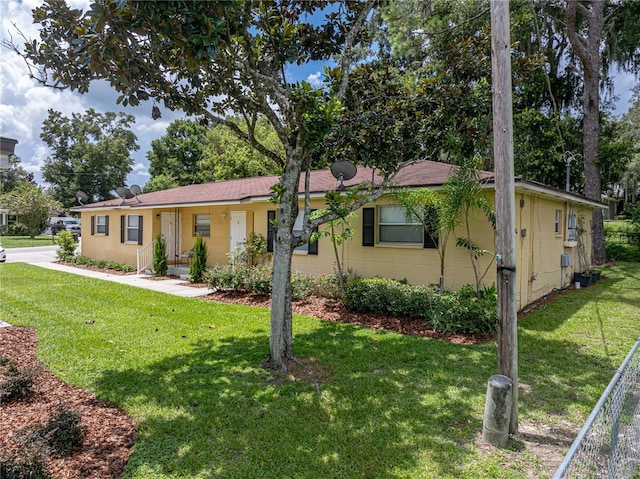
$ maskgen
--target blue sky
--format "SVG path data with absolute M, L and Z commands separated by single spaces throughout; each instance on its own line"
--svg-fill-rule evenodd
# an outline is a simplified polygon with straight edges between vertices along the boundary
M 0 55 L 0 135 L 19 140 L 15 153 L 21 158 L 23 168 L 35 174 L 37 182 L 42 183 L 40 171 L 44 161 L 49 153 L 47 146 L 40 139 L 42 122 L 46 119 L 48 109 L 52 108 L 70 117 L 72 113 L 84 113 L 89 107 L 101 112 L 112 111 L 125 111 L 137 117 L 133 129 L 138 138 L 140 150 L 133 152 L 134 166 L 128 178 L 128 184 L 144 185 L 149 178 L 146 154 L 150 150 L 152 140 L 162 137 L 171 121 L 185 116 L 180 112 L 163 111 L 162 120 L 151 120 L 151 102 L 143 103 L 137 107 L 122 108 L 116 104 L 117 93 L 105 82 L 96 82 L 87 94 L 81 95 L 68 91 L 59 91 L 40 86 L 28 77 L 28 71 L 22 59 L 4 48 Z M 0 0 L 0 38 L 7 39 L 11 34 L 14 40 L 18 40 L 13 22 L 28 37 L 37 38 L 37 31 L 32 23 L 31 10 L 41 4 L 41 0 Z M 616 79 L 615 95 L 619 97 L 616 113 L 621 114 L 628 111 L 632 87 L 637 83 L 633 75 L 620 73 Z M 316 62 L 299 67 L 290 67 L 286 73 L 296 80 L 305 79 L 313 84 L 322 79 L 322 63 Z M 70 7 L 86 9 L 91 0 L 67 0 Z

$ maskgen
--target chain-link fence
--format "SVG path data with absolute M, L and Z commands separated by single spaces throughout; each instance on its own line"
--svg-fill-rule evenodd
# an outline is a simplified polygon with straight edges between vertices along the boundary
M 640 477 L 640 340 L 639 338 L 614 376 L 569 450 L 564 460 L 554 475 L 554 479 L 567 478 L 604 478 L 615 479 Z

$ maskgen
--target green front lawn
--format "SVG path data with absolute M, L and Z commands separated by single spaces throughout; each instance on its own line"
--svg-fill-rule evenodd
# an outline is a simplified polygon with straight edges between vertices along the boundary
M 51 235 L 41 235 L 35 237 L 32 239 L 28 236 L 0 236 L 0 243 L 5 248 L 15 248 L 30 247 L 43 246 L 58 245 Z
M 181 298 L 12 262 L 0 268 L 0 320 L 38 329 L 38 356 L 59 378 L 87 389 L 126 410 L 138 423 L 139 438 L 126 471 L 126 478 L 390 478 L 510 478 L 544 477 L 550 469 L 531 452 L 517 444 L 507 450 L 478 448 L 488 378 L 496 372 L 496 344 L 460 345 L 296 316 L 294 320 L 294 352 L 308 368 L 283 379 L 259 367 L 268 350 L 269 313 L 264 309 Z M 640 270 L 638 263 L 605 268 L 607 278 L 588 288 L 572 292 L 522 321 L 519 329 L 520 425 L 543 424 L 542 431 L 579 429 L 639 334 L 640 294 L 637 287 Z

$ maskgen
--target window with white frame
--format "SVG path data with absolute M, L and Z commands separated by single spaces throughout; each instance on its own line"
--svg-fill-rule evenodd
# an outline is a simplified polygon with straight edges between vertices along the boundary
M 210 237 L 211 225 L 211 219 L 210 214 L 194 214 L 194 236 L 199 234 L 203 237 Z
M 567 228 L 568 226 L 568 231 L 567 240 L 572 241 L 577 241 L 577 219 L 575 214 L 573 211 L 573 207 L 571 207 L 568 217 Z
M 561 235 L 562 233 L 561 227 L 562 223 L 562 214 L 561 210 L 555 210 L 555 216 L 554 231 L 555 235 Z
M 136 215 L 127 215 L 126 220 L 126 241 L 138 243 L 140 238 L 140 216 Z
M 100 235 L 108 235 L 108 216 L 106 215 L 96 215 L 96 221 L 95 225 L 96 231 L 95 229 L 95 234 Z
M 295 248 L 295 252 L 305 252 L 311 255 L 318 255 L 318 242 L 316 241 L 314 242 L 309 242 Z M 294 236 L 298 237 L 302 235 L 303 227 L 304 214 L 304 210 L 300 210 L 296 219 L 292 232 Z
M 401 205 L 385 205 L 378 208 L 378 237 L 379 243 L 412 244 L 423 244 L 423 238 L 424 234 L 422 224 L 407 217 L 405 210 Z

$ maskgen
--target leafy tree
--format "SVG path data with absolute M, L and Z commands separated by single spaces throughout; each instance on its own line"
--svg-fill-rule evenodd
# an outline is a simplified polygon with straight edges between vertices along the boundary
M 465 226 L 466 236 L 456 238 L 456 244 L 469 250 L 471 262 L 474 271 L 476 283 L 476 291 L 479 295 L 481 282 L 488 271 L 488 266 L 482 273 L 479 269 L 479 257 L 486 253 L 472 242 L 472 233 L 469 222 L 471 211 L 478 209 L 484 213 L 491 225 L 495 228 L 495 215 L 488 200 L 483 191 L 479 168 L 481 163 L 480 157 L 476 155 L 473 159 L 467 160 L 460 166 L 454 168 L 443 184 L 442 191 L 436 191 L 424 188 L 412 190 L 400 190 L 394 193 L 404 208 L 407 217 L 421 224 L 425 233 L 437 247 L 440 263 L 440 272 L 439 289 L 442 294 L 445 289 L 445 264 L 447 247 L 450 236 L 460 224 Z
M 316 241 L 322 237 L 329 237 L 332 243 L 336 265 L 339 287 L 342 298 L 345 298 L 345 290 L 343 264 L 343 256 L 338 252 L 338 247 L 344 244 L 345 241 L 351 239 L 355 231 L 350 225 L 350 220 L 355 217 L 355 213 L 348 207 L 349 203 L 355 201 L 359 192 L 357 189 L 348 189 L 344 196 L 338 191 L 331 191 L 326 194 L 327 204 L 328 208 L 323 210 L 317 210 L 312 213 L 312 218 L 320 217 L 333 212 L 337 214 L 338 218 L 333 220 L 328 221 L 326 229 L 315 232 L 311 237 L 311 241 Z
M 178 187 L 179 185 L 177 180 L 170 174 L 166 175 L 165 174 L 161 174 L 151 178 L 151 179 L 147 181 L 143 187 L 143 193 L 147 193 L 169 189 Z
M 466 236 L 456 238 L 456 245 L 467 249 L 468 251 L 475 278 L 476 294 L 480 296 L 482 281 L 493 263 L 494 254 L 479 247 L 473 242 L 470 220 L 472 212 L 479 211 L 483 213 L 494 230 L 496 229 L 496 218 L 490 202 L 487 198 L 483 189 L 480 173 L 481 158 L 477 156 L 466 162 L 456 170 L 455 174 L 449 177 L 445 183 L 444 188 L 445 193 L 449 195 L 453 211 L 458 213 L 458 216 L 462 218 L 465 229 Z M 483 272 L 481 269 L 480 258 L 489 252 L 493 257 Z
M 239 138 L 227 127 L 219 124 L 207 132 L 202 161 L 199 166 L 200 172 L 200 180 L 203 182 L 279 174 L 280 170 L 280 165 L 271 158 L 257 150 L 253 145 Z M 264 116 L 260 116 L 253 127 L 253 133 L 255 140 L 278 154 L 280 157 L 284 156 L 282 144 L 273 127 Z M 247 132 L 247 124 L 240 118 L 227 118 L 243 131 Z
M 550 4 L 545 7 L 545 13 L 558 24 L 570 42 L 573 56 L 569 57 L 571 67 L 579 72 L 582 89 L 581 95 L 583 122 L 583 160 L 585 184 L 585 197 L 599 201 L 603 190 L 600 140 L 602 131 L 600 90 L 602 85 L 611 85 L 609 70 L 615 64 L 622 68 L 630 70 L 636 68 L 640 59 L 640 29 L 637 24 L 637 19 L 640 12 L 640 5 L 634 1 L 589 0 L 584 2 L 576 0 L 565 0 L 556 4 Z M 592 248 L 593 261 L 597 264 L 606 261 L 602 210 L 595 209 L 591 220 Z
M 28 173 L 21 165 L 21 158 L 15 155 L 11 155 L 9 158 L 9 168 L 4 170 L 0 170 L 0 193 L 6 193 L 14 189 L 24 183 L 28 183 L 35 184 L 33 173 Z
M 47 118 L 43 123 L 41 137 L 53 152 L 45 161 L 42 171 L 44 180 L 53 184 L 53 196 L 67 208 L 77 205 L 75 194 L 78 190 L 84 191 L 90 199 L 99 201 L 113 198 L 112 191 L 125 184 L 127 174 L 131 171 L 133 160 L 130 156 L 130 151 L 138 149 L 137 138 L 130 128 L 134 120 L 133 116 L 122 113 L 107 112 L 103 114 L 89 108 L 84 114 L 74 114 L 69 118 L 54 110 L 50 110 Z
M 31 183 L 26 182 L 20 185 L 11 191 L 0 196 L 0 206 L 17 216 L 18 220 L 27 227 L 27 234 L 32 238 L 41 233 L 47 223 L 48 218 L 51 212 L 62 209 L 62 205 L 52 197 L 45 194 L 41 188 Z
M 624 191 L 624 199 L 634 204 L 637 200 L 638 188 L 640 184 L 640 84 L 634 88 L 633 103 L 628 112 L 621 117 L 615 124 L 615 133 L 623 144 L 629 148 L 626 151 L 628 157 L 626 163 L 618 168 L 619 187 Z
M 149 170 L 152 180 L 156 177 L 173 177 L 179 186 L 200 183 L 200 163 L 203 157 L 203 153 L 207 131 L 207 127 L 196 120 L 180 119 L 172 122 L 167 129 L 166 134 L 159 139 L 151 141 L 151 150 L 146 154 L 150 164 Z
M 286 370 L 286 360 L 292 360 L 291 259 L 295 247 L 308 241 L 315 227 L 334 218 L 329 215 L 319 219 L 309 220 L 309 192 L 306 186 L 303 235 L 294 237 L 292 231 L 298 212 L 299 181 L 301 172 L 312 168 L 313 153 L 342 112 L 341 101 L 350 88 L 350 73 L 354 47 L 371 41 L 365 26 L 377 4 L 377 0 L 362 2 L 340 2 L 327 9 L 325 1 L 239 2 L 216 1 L 170 2 L 121 1 L 109 0 L 94 3 L 88 12 L 70 9 L 64 1 L 49 0 L 34 10 L 34 20 L 40 27 L 40 41 L 26 41 L 24 55 L 40 71 L 34 72 L 43 82 L 86 92 L 92 80 L 103 77 L 122 94 L 119 100 L 123 105 L 135 105 L 150 98 L 170 109 L 181 109 L 188 113 L 202 116 L 213 125 L 224 125 L 278 165 L 281 170 L 280 182 L 274 189 L 273 199 L 278 203 L 278 220 L 274 249 L 273 286 L 271 313 L 270 353 L 266 366 Z M 285 72 L 291 65 L 314 61 L 328 61 L 334 57 L 340 58 L 337 67 L 327 71 L 329 86 L 323 90 L 313 90 L 306 82 L 290 83 Z M 256 140 L 253 127 L 263 114 L 272 125 L 282 145 L 282 155 Z M 225 117 L 231 112 L 244 118 L 246 131 Z M 393 174 L 390 164 L 383 171 L 388 182 Z M 159 109 L 154 105 L 151 116 L 158 117 Z M 371 159 L 379 152 L 369 147 Z

